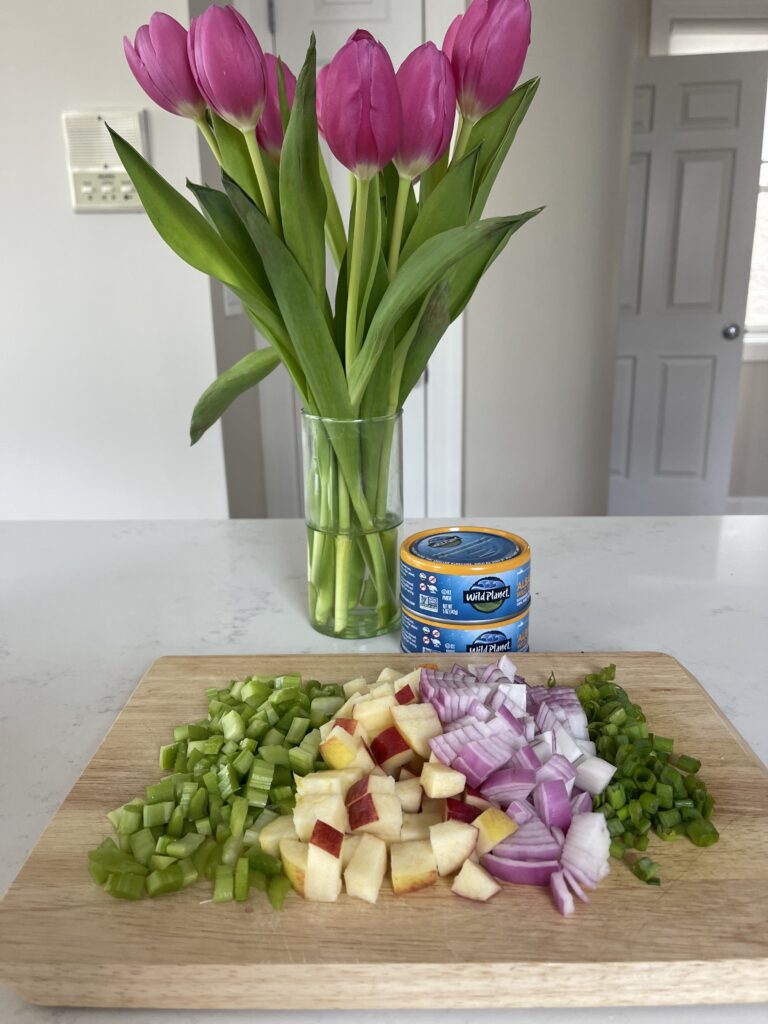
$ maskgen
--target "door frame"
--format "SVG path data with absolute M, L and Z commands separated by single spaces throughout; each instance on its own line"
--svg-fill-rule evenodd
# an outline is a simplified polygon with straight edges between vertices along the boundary
M 457 519 L 462 515 L 464 446 L 464 356 L 465 318 L 463 314 L 450 325 L 430 360 L 425 376 L 425 417 L 424 421 L 426 445 L 425 459 L 426 475 L 425 500 L 425 515 Z M 422 11 L 422 38 L 441 41 L 447 27 L 456 15 L 466 11 L 467 0 L 420 0 Z M 276 46 L 273 15 L 275 0 L 240 0 L 240 6 L 244 9 L 256 33 L 269 40 L 272 51 Z M 292 450 L 297 444 L 297 438 L 291 437 L 286 442 Z M 440 467 L 438 472 L 430 472 L 430 466 Z
M 768 19 L 768 0 L 652 0 L 649 51 L 650 56 L 669 56 L 669 43 L 673 21 L 683 18 L 692 18 L 715 21 L 719 19 L 727 20 Z

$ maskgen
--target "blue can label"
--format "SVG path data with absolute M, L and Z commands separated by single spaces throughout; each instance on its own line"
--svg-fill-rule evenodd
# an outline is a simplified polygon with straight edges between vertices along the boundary
M 401 638 L 401 649 L 408 653 L 486 653 L 523 652 L 529 649 L 529 610 L 508 621 L 490 623 L 485 626 L 465 626 L 425 620 L 412 616 L 403 608 Z

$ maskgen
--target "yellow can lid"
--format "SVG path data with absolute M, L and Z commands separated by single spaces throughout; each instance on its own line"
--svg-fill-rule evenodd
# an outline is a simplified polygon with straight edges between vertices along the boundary
M 490 571 L 499 572 L 509 571 L 523 566 L 530 561 L 530 546 L 522 537 L 499 529 L 475 526 L 453 526 L 442 528 L 433 528 L 411 535 L 403 541 L 400 550 L 401 562 L 416 569 L 447 575 L 469 576 Z

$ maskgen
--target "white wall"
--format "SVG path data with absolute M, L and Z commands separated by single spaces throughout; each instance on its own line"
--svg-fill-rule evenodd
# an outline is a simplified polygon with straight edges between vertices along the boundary
M 546 204 L 546 211 L 520 231 L 486 277 L 469 308 L 466 350 L 465 514 L 578 515 L 603 513 L 606 509 L 614 360 L 618 313 L 618 277 L 624 209 L 624 186 L 629 147 L 629 107 L 635 54 L 641 45 L 643 4 L 598 0 L 535 0 L 532 44 L 525 75 L 541 74 L 542 85 L 495 188 L 488 214 L 516 212 Z
M 216 428 L 192 450 L 186 433 L 194 401 L 216 374 L 208 283 L 203 276 L 180 262 L 156 235 L 145 215 L 75 215 L 70 208 L 60 116 L 65 108 L 152 107 L 125 65 L 121 42 L 158 7 L 157 0 L 130 0 L 130 4 L 77 0 L 49 2 L 0 4 L 0 93 L 3 97 L 3 157 L 0 168 L 3 209 L 0 238 L 0 518 L 226 517 L 227 503 L 220 433 Z M 152 161 L 178 187 L 200 175 L 195 131 L 189 123 L 154 108 L 148 113 Z M 187 0 L 167 0 L 161 7 L 185 23 Z

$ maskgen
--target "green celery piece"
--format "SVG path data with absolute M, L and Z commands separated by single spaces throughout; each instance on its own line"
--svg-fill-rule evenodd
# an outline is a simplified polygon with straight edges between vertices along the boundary
M 276 677 L 274 683 L 276 689 L 299 689 L 302 685 L 302 678 L 300 674 L 296 673 L 288 673 L 281 676 Z
M 138 831 L 142 826 L 143 816 L 142 807 L 135 804 L 128 804 L 123 808 L 117 828 L 118 835 L 125 836 L 129 836 Z
M 227 762 L 231 762 L 232 756 L 236 754 L 239 749 L 237 742 L 233 740 L 227 740 L 221 748 L 220 760 L 223 756 Z
M 236 862 L 234 874 L 234 897 L 235 901 L 242 902 L 246 901 L 248 897 L 250 881 L 249 876 L 249 865 L 247 857 L 241 857 Z
M 232 866 L 228 864 L 221 864 L 216 868 L 213 895 L 213 902 L 229 902 L 233 900 L 234 890 L 234 875 Z
M 232 709 L 225 714 L 222 718 L 222 723 L 223 734 L 226 741 L 231 741 L 238 742 L 245 737 L 245 725 L 241 716 L 236 710 Z
M 181 793 L 178 801 L 178 805 L 181 809 L 185 818 L 188 816 L 189 805 L 192 798 L 198 790 L 198 783 L 191 781 L 183 784 Z
M 276 726 L 277 730 L 281 732 L 284 738 L 286 737 L 293 720 L 299 713 L 300 709 L 292 704 L 279 720 Z
M 88 868 L 90 874 L 93 881 L 100 885 L 105 884 L 110 876 L 109 871 L 104 867 L 98 863 L 93 861 L 89 861 Z
M 177 753 L 173 768 L 175 773 L 186 773 L 187 763 L 185 744 L 180 744 Z
M 210 795 L 219 795 L 218 776 L 216 772 L 212 771 L 208 771 L 203 776 L 201 781 Z
M 241 777 L 247 775 L 251 767 L 254 760 L 254 754 L 247 748 L 240 751 L 232 763 L 234 769 Z
M 201 750 L 196 748 L 189 751 L 187 759 L 187 768 L 193 772 L 193 778 L 197 777 L 194 773 L 196 772 L 198 763 L 203 760 L 205 756 Z
M 207 788 L 204 786 L 200 786 L 193 795 L 188 805 L 187 814 L 188 820 L 195 822 L 205 817 L 208 807 L 208 803 L 209 797 Z
M 213 757 L 218 755 L 225 742 L 224 735 L 218 734 L 209 737 L 205 742 L 205 751 L 206 755 Z
M 258 744 L 255 738 L 251 738 L 247 736 L 240 742 L 239 746 L 241 750 L 249 750 L 252 754 L 256 751 Z
M 314 756 L 316 756 L 319 749 L 321 738 L 319 728 L 312 727 L 314 728 L 304 737 L 300 744 L 301 748 L 309 751 Z
M 248 802 L 246 798 L 241 796 L 235 796 L 233 799 L 229 825 L 231 833 L 233 837 L 242 837 L 245 830 L 245 821 L 248 809 Z
M 283 906 L 285 898 L 291 888 L 291 884 L 285 876 L 279 875 L 268 879 L 267 891 L 269 900 L 272 906 L 276 910 L 281 910 Z
M 222 845 L 222 850 L 221 859 L 222 863 L 233 866 L 242 853 L 243 845 L 242 837 L 230 834 L 225 840 Z
M 260 758 L 270 763 L 277 765 L 290 765 L 287 748 L 273 744 L 271 745 L 262 745 L 259 749 L 259 754 Z
M 314 757 L 313 753 L 300 747 L 293 747 L 288 752 L 288 757 L 290 766 L 296 774 L 303 776 L 310 773 L 313 767 Z
M 119 835 L 117 840 L 119 848 L 122 852 L 131 854 L 130 835 Z
M 661 752 L 671 754 L 673 750 L 673 739 L 664 737 L 654 734 L 653 739 L 653 750 Z
M 162 802 L 173 801 L 175 797 L 175 789 L 172 777 L 168 776 L 160 782 L 154 785 L 148 786 L 146 790 L 146 804 L 152 804 Z
M 242 689 L 245 683 L 245 680 L 231 680 L 228 690 L 231 696 L 236 700 L 240 700 Z
M 164 745 L 160 747 L 159 756 L 159 766 L 161 770 L 168 771 L 172 770 L 174 766 L 180 744 L 174 743 L 172 744 Z
M 267 809 L 260 812 L 249 829 L 248 827 L 244 834 L 244 843 L 247 847 L 259 844 L 259 835 L 264 826 L 271 821 L 275 820 L 280 816 L 273 811 Z
M 108 812 L 106 816 L 113 828 L 117 831 L 119 826 L 124 806 L 123 805 Z
M 100 867 L 106 869 L 109 874 L 123 874 L 130 873 L 144 875 L 148 873 L 147 867 L 136 861 L 133 857 L 114 846 L 107 848 L 104 844 L 89 852 L 89 861 L 96 864 Z
M 263 737 L 260 744 L 260 749 L 265 746 L 282 745 L 285 738 L 285 734 L 274 726 L 273 725 Z
M 167 867 L 149 874 L 146 879 L 146 886 L 147 894 L 152 898 L 169 893 L 179 891 L 183 886 L 185 877 L 177 862 Z
M 609 833 L 612 838 L 622 835 L 625 831 L 624 825 L 618 817 L 611 817 L 606 820 L 606 823 Z
M 715 843 L 719 840 L 719 833 L 713 824 L 707 818 L 691 819 L 685 823 L 685 831 L 688 837 L 696 846 L 701 847 L 709 846 Z
M 661 866 L 647 857 L 641 857 L 632 867 L 632 871 L 640 880 L 649 884 L 657 884 L 655 881 Z
M 196 869 L 200 875 L 205 875 L 207 865 L 214 851 L 218 851 L 219 847 L 211 836 L 206 836 L 203 843 L 194 852 L 191 857 Z
M 174 781 L 175 793 L 175 797 L 177 801 L 180 797 L 185 783 L 192 781 L 192 777 L 191 774 L 184 772 L 176 772 L 172 777 Z
M 294 795 L 294 791 L 292 786 L 279 786 L 273 788 L 270 792 L 270 802 L 273 803 L 278 804 L 292 800 Z
M 113 897 L 130 900 L 142 900 L 146 894 L 145 877 L 135 874 L 109 874 L 105 889 Z
M 151 829 L 145 827 L 134 833 L 130 837 L 130 844 L 131 852 L 135 859 L 141 864 L 148 865 L 150 858 L 155 854 L 155 839 Z
M 254 717 L 248 724 L 246 731 L 246 737 L 251 739 L 258 740 L 271 728 L 267 722 Z
M 258 891 L 263 892 L 267 892 L 267 877 L 261 872 L 254 870 L 249 870 L 249 879 L 250 887 Z
M 158 871 L 167 867 L 176 862 L 176 858 L 155 853 L 150 858 L 148 864 L 150 871 Z
M 258 756 L 254 761 L 251 767 L 248 780 L 248 787 L 258 789 L 269 791 L 272 786 L 275 772 L 275 765 L 264 760 Z
M 313 712 L 324 715 L 329 719 L 335 715 L 345 702 L 345 698 L 338 696 L 322 696 L 316 698 L 311 701 L 310 710 L 310 718 Z
M 196 820 L 195 821 L 195 828 L 197 832 L 205 836 L 210 836 L 213 832 L 213 827 L 211 823 L 210 818 L 207 816 Z
M 199 874 L 191 858 L 186 858 L 178 861 L 178 865 L 182 873 L 182 888 L 187 888 L 199 880 Z
M 220 795 L 224 801 L 239 789 L 240 785 L 240 781 L 234 768 L 231 765 L 227 764 L 222 766 L 218 773 L 218 782 Z
M 174 840 L 168 844 L 167 851 L 167 855 L 179 859 L 189 858 L 205 841 L 205 836 L 195 832 L 190 832 L 182 837 Z
M 173 838 L 179 838 L 183 835 L 184 821 L 184 815 L 180 806 L 176 806 L 173 811 L 166 827 L 166 834 Z
M 611 841 L 609 849 L 610 856 L 616 859 L 623 859 L 625 852 L 625 848 L 623 843 L 620 838 L 616 838 Z
M 250 807 L 261 809 L 265 809 L 269 801 L 269 791 L 249 787 L 246 791 L 246 798 Z
M 144 827 L 154 827 L 160 825 L 167 824 L 171 816 L 175 806 L 173 800 L 145 805 L 143 809 L 143 823 Z
M 715 803 L 714 798 L 707 794 L 701 809 L 702 818 L 709 820 L 713 814 Z
M 273 856 L 258 848 L 254 847 L 248 851 L 248 860 L 252 869 L 260 872 L 268 877 L 273 877 L 282 873 L 281 864 L 279 860 Z
M 266 701 L 272 692 L 272 688 L 266 683 L 255 679 L 251 679 L 244 684 L 241 691 L 241 697 L 243 701 L 251 707 L 258 708 Z

